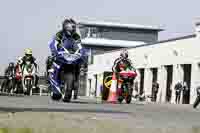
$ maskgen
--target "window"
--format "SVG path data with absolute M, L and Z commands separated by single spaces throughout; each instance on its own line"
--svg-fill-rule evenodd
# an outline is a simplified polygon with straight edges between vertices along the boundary
M 92 35 L 90 35 L 94 38 L 97 38 L 97 33 L 92 33 Z
M 94 57 L 92 49 L 89 49 L 88 64 L 90 65 L 94 63 Z
M 100 29 L 96 28 L 91 28 L 91 27 L 87 29 L 87 37 L 100 38 L 101 36 L 101 34 Z

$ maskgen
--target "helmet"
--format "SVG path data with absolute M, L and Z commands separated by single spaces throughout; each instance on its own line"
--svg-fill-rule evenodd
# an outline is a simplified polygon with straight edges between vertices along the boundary
M 63 22 L 62 26 L 62 30 L 66 33 L 71 35 L 74 31 L 75 33 L 76 27 L 76 23 L 73 19 L 69 18 L 71 19 L 65 19 Z
M 26 49 L 25 50 L 25 55 L 32 55 L 32 49 L 28 48 Z
M 17 64 L 22 64 L 23 62 L 23 57 L 19 57 L 17 60 Z
M 125 59 L 128 58 L 128 52 L 125 48 L 125 50 L 122 50 L 120 54 L 120 57 L 125 58 Z
M 10 62 L 9 64 L 9 68 L 13 68 L 14 66 L 14 62 Z

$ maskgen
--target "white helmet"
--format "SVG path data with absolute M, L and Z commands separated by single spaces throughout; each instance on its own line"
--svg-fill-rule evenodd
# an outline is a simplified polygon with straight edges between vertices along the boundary
M 22 64 L 23 62 L 22 58 L 23 60 L 23 57 L 18 57 L 17 62 L 17 64 Z
M 123 49 L 120 54 L 120 57 L 124 58 L 128 58 L 128 50 L 127 49 Z

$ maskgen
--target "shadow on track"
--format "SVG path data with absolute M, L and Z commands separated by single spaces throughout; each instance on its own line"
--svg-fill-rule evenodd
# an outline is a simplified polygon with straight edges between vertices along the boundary
M 4 93 L 0 93 L 0 96 L 8 97 L 12 96 L 13 97 L 26 97 L 22 94 L 12 94 Z
M 93 113 L 101 113 L 114 114 L 118 113 L 116 114 L 128 114 L 131 112 L 117 111 L 112 110 L 106 109 L 108 110 L 104 109 L 84 109 L 80 108 L 72 109 L 73 108 L 67 109 L 60 109 L 56 108 L 58 109 L 46 108 L 24 108 L 8 107 L 0 107 L 0 111 L 3 112 L 13 112 L 11 113 L 18 112 L 75 112 L 79 113 L 77 112 Z

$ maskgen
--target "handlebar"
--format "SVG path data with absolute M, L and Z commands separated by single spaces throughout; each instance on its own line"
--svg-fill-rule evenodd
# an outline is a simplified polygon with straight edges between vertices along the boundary
M 82 55 L 79 53 L 70 54 L 69 51 L 67 54 L 65 51 L 61 51 L 57 53 L 59 54 L 53 57 L 55 57 L 66 54 L 71 55 Z
M 58 52 L 58 56 L 61 55 L 66 54 L 70 54 L 70 53 L 66 48 L 62 46 L 62 47 L 64 50 L 65 51 L 60 51 Z M 73 54 L 78 55 L 82 55 L 78 52 L 80 51 L 78 50 Z

